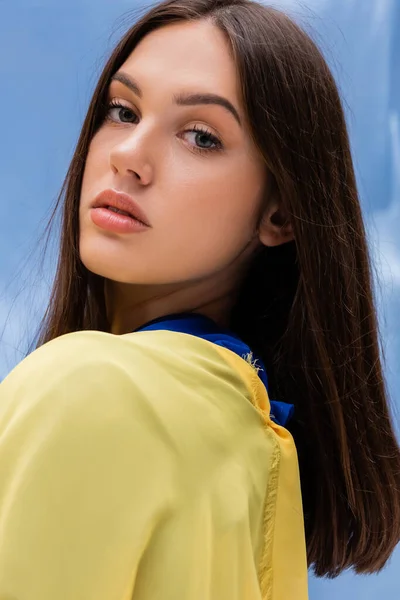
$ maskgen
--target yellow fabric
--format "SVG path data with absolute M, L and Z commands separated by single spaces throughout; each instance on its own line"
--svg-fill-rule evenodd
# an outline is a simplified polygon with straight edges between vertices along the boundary
M 259 574 L 263 600 L 300 599 L 307 598 L 307 563 L 299 469 L 295 444 L 289 431 L 270 420 L 270 407 L 268 395 L 264 385 L 258 376 L 255 369 L 253 373 L 249 372 L 248 364 L 235 354 L 221 347 L 216 348 L 247 384 L 250 399 L 261 415 L 265 425 L 265 431 L 271 444 L 275 447 L 274 456 L 269 473 L 269 483 L 266 497 L 264 517 L 264 545 Z
M 253 367 L 232 352 L 193 335 L 159 330 L 117 336 L 99 332 L 82 332 L 65 335 L 32 352 L 0 385 L 0 600 L 307 600 L 307 576 L 297 459 L 291 434 L 269 420 L 268 396 Z

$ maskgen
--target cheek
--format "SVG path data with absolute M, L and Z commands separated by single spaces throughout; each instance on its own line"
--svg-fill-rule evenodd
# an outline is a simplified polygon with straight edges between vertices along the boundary
M 159 242 L 157 250 L 163 258 L 163 264 L 169 263 L 174 270 L 189 279 L 191 275 L 201 277 L 223 269 L 235 260 L 254 237 L 261 191 L 261 186 L 256 185 L 250 186 L 246 177 L 232 173 L 231 176 L 205 178 L 194 185 L 192 178 L 189 186 L 175 186 L 176 194 L 170 200 L 170 210 L 161 217 L 159 231 L 154 231 L 154 235 Z
M 227 164 L 225 169 L 219 168 L 204 170 L 201 177 L 189 174 L 187 180 L 183 179 L 178 184 L 171 182 L 171 189 L 175 189 L 176 193 L 170 203 L 173 208 L 166 216 L 171 224 L 175 221 L 174 217 L 178 217 L 182 230 L 182 236 L 186 231 L 188 236 L 192 235 L 196 238 L 204 239 L 204 243 L 221 243 L 221 239 L 227 247 L 233 247 L 242 246 L 253 232 L 261 200 L 263 188 L 263 181 L 252 165 L 241 162 L 237 164 Z

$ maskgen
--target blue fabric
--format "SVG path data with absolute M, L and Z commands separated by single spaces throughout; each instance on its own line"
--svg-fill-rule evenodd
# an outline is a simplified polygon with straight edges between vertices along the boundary
M 219 326 L 211 319 L 203 315 L 196 313 L 178 313 L 168 315 L 152 320 L 135 331 L 154 330 L 167 330 L 190 334 L 204 339 L 226 348 L 234 352 L 242 358 L 251 352 L 256 365 L 258 368 L 258 374 L 268 392 L 268 380 L 265 367 L 262 361 L 239 337 L 229 330 Z M 292 417 L 294 412 L 294 405 L 276 400 L 270 400 L 271 409 L 270 418 L 280 425 L 284 427 Z

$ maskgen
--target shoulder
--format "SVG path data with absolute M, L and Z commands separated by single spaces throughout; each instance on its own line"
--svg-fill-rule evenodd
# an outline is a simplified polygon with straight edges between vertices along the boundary
M 254 456 L 265 450 L 266 439 L 261 418 L 253 403 L 253 393 L 248 381 L 214 344 L 191 335 L 167 331 L 140 332 L 119 336 L 97 331 L 82 331 L 62 336 L 40 347 L 20 363 L 0 385 L 0 429 L 17 416 L 27 422 L 29 414 L 39 423 L 46 416 L 47 421 L 69 423 L 69 432 L 85 427 L 96 435 L 117 436 L 121 428 L 135 432 L 140 429 L 141 440 L 145 429 L 150 440 L 155 438 L 179 452 L 180 456 L 198 462 L 199 447 L 204 448 L 203 464 L 215 460 L 215 452 L 222 456 L 228 452 L 244 450 Z M 236 358 L 248 371 L 248 378 L 252 378 L 252 368 L 239 357 Z M 234 361 L 234 354 L 226 351 L 227 355 Z
M 232 352 L 213 343 L 192 335 L 170 331 L 158 330 L 156 331 L 138 332 L 119 336 L 99 331 L 83 331 L 66 334 L 45 344 L 30 354 L 8 375 L 0 386 L 0 394 L 5 389 L 19 389 L 31 392 L 64 386 L 85 392 L 91 390 L 116 388 L 122 393 L 127 385 L 130 390 L 147 391 L 151 396 L 179 389 L 189 399 L 193 394 L 202 395 L 204 406 L 212 394 L 214 405 L 218 403 L 219 394 L 227 393 L 234 403 L 239 401 L 246 411 L 253 403 L 256 373 L 247 362 Z M 227 407 L 225 397 L 222 405 Z
M 96 331 L 82 331 L 61 336 L 45 344 L 33 352 L 18 364 L 3 381 L 0 386 L 0 393 L 2 400 L 2 406 L 20 403 L 24 404 L 26 408 L 39 402 L 51 402 L 52 408 L 66 404 L 70 407 L 78 397 L 81 404 L 87 402 L 90 395 L 95 394 L 107 384 L 108 388 L 121 382 L 121 377 L 115 377 L 120 370 L 118 360 L 113 359 L 114 336 Z

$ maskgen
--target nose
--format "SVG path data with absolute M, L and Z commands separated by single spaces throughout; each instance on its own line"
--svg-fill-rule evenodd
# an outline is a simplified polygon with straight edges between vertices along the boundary
M 123 177 L 127 176 L 135 179 L 143 185 L 147 185 L 151 182 L 153 175 L 153 170 L 150 159 L 149 152 L 149 144 L 155 144 L 148 139 L 144 140 L 144 136 L 140 136 L 136 129 L 117 143 L 111 148 L 109 158 L 111 168 L 115 174 Z

